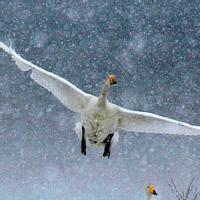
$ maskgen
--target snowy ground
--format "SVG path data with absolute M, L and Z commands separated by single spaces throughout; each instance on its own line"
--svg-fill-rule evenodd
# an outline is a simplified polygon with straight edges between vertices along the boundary
M 97 95 L 100 87 L 108 73 L 115 73 L 118 78 L 118 85 L 111 90 L 109 100 L 130 109 L 147 111 L 195 124 L 200 124 L 200 96 L 199 39 L 200 35 L 198 14 L 200 10 L 199 1 L 178 1 L 170 0 L 163 3 L 152 1 L 148 3 L 142 1 L 100 1 L 96 0 L 72 1 L 31 1 L 14 0 L 10 2 L 3 0 L 0 3 L 0 40 L 12 45 L 22 56 L 36 64 L 67 79 L 85 91 Z M 7 200 L 105 200 L 109 199 L 118 200 L 125 199 L 144 200 L 145 196 L 144 188 L 147 183 L 154 183 L 158 193 L 157 200 L 168 200 L 171 195 L 168 185 L 171 178 L 175 179 L 180 188 L 184 188 L 192 178 L 196 177 L 196 184 L 200 186 L 200 137 L 163 136 L 151 134 L 142 134 L 121 132 L 119 144 L 114 148 L 110 160 L 102 158 L 103 149 L 91 146 L 86 157 L 80 154 L 79 141 L 75 135 L 73 128 L 79 117 L 63 107 L 57 99 L 30 79 L 28 73 L 20 72 L 5 53 L 0 51 L 0 199 Z

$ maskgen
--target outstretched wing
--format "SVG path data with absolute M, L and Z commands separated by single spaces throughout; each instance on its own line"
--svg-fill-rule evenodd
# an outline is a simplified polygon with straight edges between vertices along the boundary
M 4 44 L 4 43 L 0 42 L 0 49 L 2 49 L 10 55 L 15 62 L 19 69 L 23 71 L 28 71 L 28 70 L 32 71 L 31 76 L 32 79 L 40 85 L 45 88 L 52 93 L 67 107 L 71 110 L 75 112 L 81 112 L 87 105 L 89 101 L 93 96 L 82 91 L 68 81 L 58 76 L 39 67 L 24 59 L 19 55 L 12 49 Z
M 118 127 L 119 129 L 123 129 L 127 131 L 144 132 L 153 133 L 183 135 L 200 135 L 200 126 L 195 126 L 182 122 L 171 119 L 154 114 L 145 112 L 133 111 L 125 109 L 121 107 L 118 107 L 118 114 L 119 118 Z

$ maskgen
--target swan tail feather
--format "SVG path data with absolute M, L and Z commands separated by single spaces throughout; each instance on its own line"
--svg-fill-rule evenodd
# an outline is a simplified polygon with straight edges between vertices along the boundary
M 75 125 L 75 126 L 74 130 L 77 135 L 80 140 L 82 136 L 82 126 L 81 122 L 77 122 Z

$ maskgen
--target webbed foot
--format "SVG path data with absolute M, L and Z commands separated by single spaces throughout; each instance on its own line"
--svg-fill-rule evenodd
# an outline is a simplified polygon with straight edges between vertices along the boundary
M 105 141 L 105 146 L 104 150 L 103 157 L 106 157 L 106 155 L 109 159 L 110 155 L 111 141 L 114 134 L 109 134 L 105 140 L 104 143 Z
M 86 146 L 85 133 L 85 129 L 82 125 L 82 133 L 81 146 L 81 153 L 84 155 L 86 155 Z

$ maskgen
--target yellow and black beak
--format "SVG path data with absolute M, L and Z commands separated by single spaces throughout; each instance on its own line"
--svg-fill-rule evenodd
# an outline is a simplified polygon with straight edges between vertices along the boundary
M 152 194 L 155 195 L 157 195 L 157 192 L 154 190 Z
M 149 185 L 151 186 L 148 186 L 148 189 L 149 193 L 154 194 L 152 195 L 157 195 L 157 191 L 156 193 L 155 189 L 153 185 Z
M 115 75 L 109 75 L 107 79 L 108 83 L 111 85 L 117 84 L 117 80 Z

